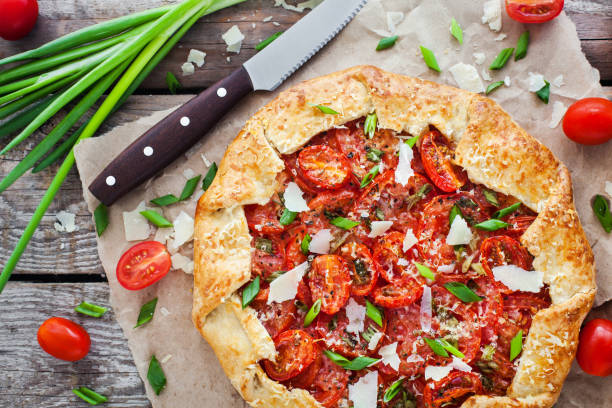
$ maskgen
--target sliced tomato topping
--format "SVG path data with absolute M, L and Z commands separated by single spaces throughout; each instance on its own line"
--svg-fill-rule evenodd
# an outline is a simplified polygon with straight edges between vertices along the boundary
M 320 145 L 305 147 L 298 155 L 297 164 L 301 175 L 309 182 L 319 188 L 326 189 L 337 189 L 343 186 L 349 181 L 350 171 L 349 163 L 338 153 L 328 146 Z
M 303 240 L 306 234 L 306 229 L 303 225 L 299 225 L 288 232 L 288 236 L 285 240 L 285 270 L 291 270 L 296 266 L 306 261 L 307 257 L 303 253 L 301 248 Z
M 345 370 L 334 363 L 326 356 L 322 354 L 322 364 L 314 382 L 314 389 L 313 394 L 315 399 L 322 405 L 327 408 L 333 407 L 338 401 L 345 394 L 350 374 L 349 371 Z
M 492 268 L 504 265 L 514 265 L 526 270 L 531 270 L 532 266 L 532 257 L 528 252 L 519 242 L 512 238 L 507 236 L 495 236 L 484 240 L 481 246 L 481 260 L 484 270 L 491 276 L 493 276 Z M 500 282 L 497 282 L 502 292 L 507 293 L 513 292 Z
M 133 246 L 122 255 L 117 265 L 116 273 L 117 279 L 122 286 L 129 290 L 140 290 L 153 284 L 166 276 L 171 267 L 171 258 L 169 253 L 164 245 L 156 241 L 144 241 Z
M 458 406 L 472 394 L 482 394 L 482 385 L 478 374 L 472 372 L 454 371 L 439 381 L 431 382 L 424 388 L 424 393 L 423 397 L 426 408 L 437 408 L 449 406 L 450 404 Z
M 405 234 L 397 231 L 393 231 L 385 235 L 375 243 L 373 257 L 375 262 L 379 265 L 381 275 L 387 282 L 399 285 L 403 282 L 410 281 L 415 279 L 421 281 L 421 278 L 414 264 L 415 261 L 422 262 L 417 251 L 412 249 L 405 253 L 403 251 L 403 245 Z
M 309 365 L 313 363 L 317 356 L 317 347 L 315 341 L 309 334 L 302 330 L 287 330 L 276 337 L 274 341 L 277 352 L 276 361 L 264 360 L 263 363 L 264 368 L 269 377 L 278 381 L 285 381 L 296 376 L 308 368 Z
M 251 257 L 251 266 L 252 274 L 261 276 L 264 279 L 268 278 L 274 272 L 285 270 L 285 251 L 283 243 L 279 238 L 271 236 L 264 237 L 262 236 L 257 236 L 253 238 L 253 244 L 254 250 Z
M 267 301 L 269 289 L 267 288 L 263 290 L 258 295 L 258 297 L 249 305 L 257 311 L 258 318 L 263 325 L 265 327 L 271 338 L 275 338 L 277 335 L 293 325 L 296 320 L 297 310 L 294 300 L 290 300 L 280 303 L 274 302 L 268 305 Z
M 338 312 L 347 302 L 350 294 L 352 280 L 348 263 L 340 256 L 336 255 L 319 255 L 311 262 L 311 270 L 309 274 L 309 285 L 313 300 L 321 299 L 321 312 L 332 315 Z
M 330 211 L 332 212 L 340 210 L 340 212 L 346 208 L 351 206 L 357 197 L 356 191 L 352 189 L 343 189 L 336 191 L 324 191 L 317 194 L 315 198 L 310 201 L 308 205 L 312 210 L 325 211 Z
M 274 200 L 272 200 L 265 205 L 258 205 L 256 204 L 244 206 L 245 215 L 250 230 L 259 232 L 263 234 L 275 234 L 283 232 L 285 228 L 279 221 L 279 217 L 282 212 L 282 209 L 279 203 Z
M 484 276 L 473 279 L 473 285 L 469 285 L 474 292 L 484 299 L 476 303 L 476 310 L 481 328 L 482 338 L 482 343 L 487 344 L 493 342 L 497 333 L 497 329 L 499 325 L 499 319 L 503 314 L 503 300 L 497 283 L 487 276 Z
M 340 255 L 348 262 L 352 279 L 351 294 L 355 296 L 364 296 L 370 293 L 374 287 L 377 281 L 379 273 L 379 266 L 373 259 L 369 250 L 365 245 L 354 242 L 350 242 L 343 245 L 340 249 Z
M 303 372 L 292 378 L 288 381 L 288 385 L 293 388 L 297 388 L 308 389 L 312 386 L 321 368 L 323 355 L 322 354 L 319 347 L 317 345 L 316 350 L 316 357 L 312 364 L 309 365 Z
M 536 216 L 530 215 L 514 215 L 509 217 L 507 221 L 506 221 L 509 225 L 507 229 L 507 234 L 517 239 L 526 231 L 536 218 Z
M 554 19 L 563 10 L 564 0 L 506 0 L 506 11 L 511 18 L 522 23 L 542 23 Z
M 464 170 L 452 163 L 454 153 L 449 141 L 438 130 L 432 129 L 422 137 L 420 149 L 422 162 L 425 170 L 428 176 L 439 189 L 446 192 L 454 192 L 463 186 L 467 181 L 467 176 Z
M 374 302 L 379 305 L 388 308 L 394 308 L 407 306 L 415 302 L 421 298 L 423 292 L 423 288 L 422 284 L 413 279 L 409 279 L 397 285 L 393 284 L 389 284 L 375 288 L 373 292 Z
M 495 349 L 494 354 L 485 358 L 480 354 L 475 364 L 481 372 L 481 379 L 484 390 L 487 394 L 494 395 L 506 395 L 507 388 L 509 387 L 515 375 L 515 370 L 514 366 L 509 360 L 508 354 L 502 353 L 499 347 Z

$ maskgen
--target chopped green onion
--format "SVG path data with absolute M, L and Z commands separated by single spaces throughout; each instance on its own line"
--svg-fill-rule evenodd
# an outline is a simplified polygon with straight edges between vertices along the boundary
M 179 198 L 180 201 L 183 201 L 191 197 L 193 193 L 194 193 L 197 186 L 201 177 L 200 175 L 197 176 L 192 178 L 187 181 Z
M 413 263 L 416 267 L 421 276 L 422 276 L 433 281 L 434 279 L 435 281 L 435 275 L 432 270 L 428 267 L 424 265 L 417 262 L 413 261 Z
M 437 340 L 424 337 L 425 342 L 426 342 L 434 353 L 440 356 L 445 357 L 449 357 L 448 353 L 442 345 Z
M 330 221 L 331 223 L 332 224 L 338 227 L 343 229 L 348 230 L 360 224 L 361 223 L 342 217 L 339 216 L 334 218 Z
M 506 48 L 501 51 L 491 64 L 489 68 L 491 70 L 498 70 L 503 68 L 507 62 L 514 52 L 514 48 Z
M 434 70 L 438 72 L 441 72 L 434 54 L 431 50 L 423 46 L 420 46 L 420 49 L 426 64 L 429 68 Z
M 297 212 L 295 212 L 291 211 L 286 208 L 285 208 L 279 220 L 280 224 L 283 225 L 288 225 L 292 223 L 295 219 L 297 215 Z
M 375 215 L 378 220 L 383 221 L 385 220 L 384 212 L 378 207 L 376 207 L 375 210 Z
M 379 172 L 379 165 L 374 165 L 370 170 L 363 178 L 360 184 L 360 188 L 363 188 L 370 184 Z
M 91 405 L 97 405 L 108 401 L 107 397 L 104 396 L 86 387 L 80 387 L 72 390 L 72 392 L 80 398 Z
M 392 385 L 388 387 L 384 394 L 383 399 L 383 403 L 387 403 L 394 399 L 397 395 L 401 389 L 402 381 L 403 383 L 404 378 L 399 378 L 401 379 L 396 380 Z
M 94 211 L 94 218 L 96 230 L 99 237 L 101 236 L 109 224 L 109 219 L 108 208 L 104 204 L 100 203 Z
M 408 197 L 404 200 L 406 205 L 406 211 L 408 211 L 417 203 L 424 198 L 424 197 L 432 188 L 433 187 L 429 184 L 424 184 L 424 185 L 420 187 L 418 191 L 414 194 Z
M 83 301 L 75 309 L 75 311 L 89 316 L 98 318 L 104 315 L 107 310 L 107 308 L 93 304 Z
M 304 319 L 303 327 L 308 327 L 314 320 L 318 315 L 320 313 L 321 303 L 321 299 L 317 299 L 307 313 Z
M 482 359 L 486 361 L 490 361 L 492 360 L 495 353 L 496 349 L 492 344 L 488 344 L 483 348 L 482 355 Z
M 460 216 L 463 217 L 463 215 L 458 205 L 456 204 L 454 204 L 449 214 L 449 225 L 453 225 L 452 224 L 456 216 Z
M 137 324 L 133 327 L 135 328 L 139 327 L 147 323 L 152 320 L 155 310 L 158 299 L 157 297 L 144 304 L 141 308 L 137 320 Z
M 177 91 L 178 90 L 182 88 L 182 87 L 180 83 L 173 73 L 167 71 L 166 76 L 166 83 L 171 94 L 176 95 Z
M 153 204 L 161 207 L 170 205 L 176 203 L 180 201 L 179 198 L 172 194 L 167 194 L 169 195 L 162 196 L 154 199 L 149 202 Z
M 376 359 L 368 357 L 363 356 L 359 356 L 352 360 L 352 361 L 339 354 L 329 350 L 323 350 L 323 353 L 333 362 L 343 368 L 349 370 L 358 371 L 370 366 L 380 361 L 382 359 Z
M 395 35 L 394 36 L 382 38 L 377 45 L 376 50 L 376 51 L 380 51 L 391 47 L 395 44 L 399 36 Z
M 612 230 L 612 217 L 607 200 L 601 195 L 596 195 L 594 201 L 593 199 L 592 208 L 595 214 L 603 228 L 609 234 Z
M 448 291 L 461 300 L 466 303 L 477 302 L 484 299 L 476 294 L 469 288 L 464 284 L 460 282 L 449 282 L 443 285 Z
M 377 114 L 375 113 L 370 113 L 372 114 L 368 114 L 364 123 L 364 134 L 370 139 L 372 139 L 375 133 L 377 126 Z
M 306 233 L 302 240 L 301 245 L 301 251 L 304 255 L 308 255 L 309 253 L 309 249 L 312 238 L 311 237 L 308 233 Z
M 503 221 L 496 219 L 490 219 L 474 225 L 474 227 L 482 230 L 491 231 L 495 231 L 504 228 L 508 227 L 509 224 Z
M 529 41 L 530 36 L 529 31 L 526 31 L 522 33 L 517 42 L 515 56 L 515 61 L 517 61 L 525 57 L 527 52 Z
M 242 299 L 242 308 L 244 309 L 250 304 L 260 291 L 260 279 L 257 275 L 254 280 L 243 290 Z
M 413 148 L 419 139 L 420 136 L 415 136 L 405 140 L 405 142 L 409 147 Z
M 322 113 L 327 114 L 337 115 L 340 113 L 333 109 L 324 105 L 316 104 L 310 104 L 309 102 L 309 105 L 314 107 L 320 110 Z
M 547 81 L 545 81 L 545 85 L 539 90 L 536 93 L 536 94 L 540 100 L 541 99 L 545 104 L 548 104 L 549 100 L 550 92 L 550 83 Z
M 452 18 L 450 30 L 452 35 L 455 37 L 460 44 L 463 44 L 463 33 L 461 28 L 457 21 L 453 18 Z
M 378 149 L 372 148 L 371 148 L 367 151 L 366 156 L 366 158 L 371 161 L 374 162 L 379 162 L 384 152 Z
M 255 48 L 258 52 L 262 50 L 280 36 L 283 32 L 284 31 L 280 31 L 273 34 L 256 45 Z
M 522 203 L 518 202 L 509 206 L 504 208 L 497 211 L 493 214 L 493 218 L 494 218 L 498 219 L 503 218 L 517 210 L 521 205 L 521 204 Z
M 206 191 L 209 188 L 213 181 L 216 175 L 218 169 L 217 166 L 216 162 L 213 162 L 207 173 L 204 178 L 202 184 L 202 190 Z
M 445 339 L 441 338 L 436 340 L 444 347 L 444 349 L 450 353 L 461 359 L 465 357 L 465 355 L 454 346 Z
M 367 342 L 370 342 L 373 336 L 377 333 L 379 333 L 379 332 L 374 326 L 370 325 L 369 325 L 367 329 L 362 332 L 361 335 Z
M 485 198 L 489 203 L 497 207 L 499 206 L 499 202 L 497 198 L 497 194 L 493 191 L 485 189 L 482 190 L 482 191 Z M 494 214 L 494 218 L 500 218 L 499 215 L 495 216 Z
M 148 220 L 155 225 L 160 228 L 166 228 L 173 227 L 173 224 L 162 216 L 162 215 L 157 212 L 153 210 L 146 210 L 139 213 Z
M 147 378 L 156 395 L 159 395 L 165 386 L 167 381 L 165 375 L 161 366 L 155 356 L 153 355 L 150 362 L 147 374 Z
M 496 81 L 498 82 L 494 82 L 488 85 L 485 92 L 486 95 L 490 94 L 492 92 L 503 85 L 504 85 L 504 81 Z
M 523 344 L 522 335 L 523 337 L 523 331 L 519 330 L 517 334 L 515 336 L 511 341 L 510 348 L 510 354 L 509 358 L 511 362 L 512 361 L 521 353 Z
M 278 270 L 280 271 L 276 271 L 271 274 L 266 278 L 265 277 L 265 281 L 270 283 L 288 271 L 286 271 Z
M 366 298 L 366 313 L 369 318 L 381 327 L 383 326 L 383 312 L 380 310 L 373 304 L 368 300 Z

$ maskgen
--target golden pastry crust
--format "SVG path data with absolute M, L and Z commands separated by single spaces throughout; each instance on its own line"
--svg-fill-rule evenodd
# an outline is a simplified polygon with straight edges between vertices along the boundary
M 274 357 L 275 350 L 271 339 L 251 309 L 242 310 L 238 296 L 232 294 L 250 279 L 250 238 L 242 205 L 267 202 L 276 188 L 275 175 L 284 168 L 279 154 L 293 153 L 318 133 L 376 111 L 380 127 L 420 135 L 431 123 L 456 142 L 456 163 L 466 169 L 471 180 L 502 193 L 516 196 L 539 215 L 520 239 L 534 257 L 534 268 L 544 273 L 544 282 L 549 285 L 552 304 L 550 308 L 539 311 L 534 318 L 515 377 L 505 397 L 473 396 L 464 403 L 463 407 L 552 407 L 558 396 L 576 351 L 579 328 L 594 299 L 595 289 L 593 256 L 574 207 L 569 172 L 548 149 L 524 131 L 493 100 L 452 87 L 387 72 L 372 66 L 359 66 L 304 82 L 280 94 L 252 117 L 228 149 L 213 184 L 200 200 L 196 211 L 194 298 L 193 319 L 196 326 L 213 348 L 230 380 L 248 403 L 256 407 L 321 407 L 307 391 L 289 389 L 267 377 L 257 362 L 262 359 Z M 339 115 L 325 115 L 308 104 L 322 104 L 337 110 Z

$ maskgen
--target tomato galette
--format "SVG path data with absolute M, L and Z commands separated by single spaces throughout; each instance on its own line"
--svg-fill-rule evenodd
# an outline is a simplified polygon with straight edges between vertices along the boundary
M 230 380 L 246 401 L 254 407 L 550 407 L 555 402 L 575 354 L 579 327 L 592 303 L 595 291 L 593 257 L 573 205 L 569 171 L 545 148 L 513 122 L 492 100 L 462 90 L 385 72 L 373 67 L 357 67 L 302 83 L 282 93 L 251 118 L 224 155 L 216 179 L 197 204 L 193 322 L 213 348 Z

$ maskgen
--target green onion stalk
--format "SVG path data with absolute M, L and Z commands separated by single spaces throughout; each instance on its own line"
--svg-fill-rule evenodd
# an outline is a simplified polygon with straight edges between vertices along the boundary
M 0 119 L 16 114 L 4 123 L 0 124 L 0 139 L 19 132 L 0 152 L 4 154 L 17 146 L 69 104 L 73 107 L 46 137 L 42 139 L 0 183 L 0 194 L 31 168 L 37 173 L 65 156 L 65 158 L 0 274 L 0 292 L 2 291 L 40 222 L 75 162 L 73 147 L 82 140 L 93 136 L 105 120 L 121 106 L 197 20 L 218 10 L 240 3 L 246 0 L 185 0 L 177 4 L 144 11 L 84 28 L 50 42 L 38 48 L 0 60 L 0 66 L 12 62 L 29 61 L 0 72 Z M 111 89 L 89 120 L 85 118 L 87 113 Z M 68 134 L 78 122 L 82 122 L 73 134 Z

